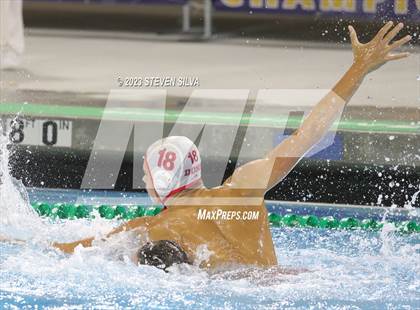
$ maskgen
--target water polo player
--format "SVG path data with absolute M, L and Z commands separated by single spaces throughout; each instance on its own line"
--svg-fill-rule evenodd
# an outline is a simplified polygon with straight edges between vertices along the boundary
M 144 163 L 145 181 L 148 192 L 152 198 L 165 206 L 166 210 L 154 217 L 145 217 L 132 220 L 111 232 L 110 235 L 129 230 L 147 235 L 150 241 L 141 245 L 136 259 L 138 263 L 159 266 L 164 269 L 175 263 L 196 263 L 205 268 L 210 268 L 232 264 L 260 266 L 264 267 L 278 265 L 272 240 L 263 199 L 265 192 L 282 180 L 305 154 L 325 135 L 333 122 L 340 116 L 341 112 L 367 74 L 389 61 L 405 58 L 409 53 L 391 53 L 409 41 L 411 36 L 392 41 L 403 28 L 402 24 L 394 25 L 389 21 L 368 44 L 360 44 L 353 26 L 349 28 L 354 57 L 353 64 L 333 88 L 316 106 L 297 131 L 268 153 L 264 158 L 250 162 L 235 170 L 232 176 L 221 186 L 208 189 L 204 187 L 201 177 L 201 159 L 197 147 L 186 137 L 171 137 L 157 141 L 147 151 Z M 77 245 L 91 246 L 95 239 L 91 238 L 71 243 L 55 243 L 54 246 L 70 254 Z M 226 214 L 235 214 L 234 218 L 226 219 L 207 217 L 199 219 L 199 214 L 202 210 L 211 215 L 220 210 Z M 236 215 L 250 212 L 259 216 L 251 219 Z

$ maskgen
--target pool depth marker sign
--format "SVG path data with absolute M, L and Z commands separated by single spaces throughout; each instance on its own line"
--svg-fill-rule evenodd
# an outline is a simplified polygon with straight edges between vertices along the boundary
M 266 13 L 284 13 L 307 14 L 313 14 L 318 13 L 330 15 L 345 15 L 353 17 L 378 17 L 382 18 L 401 17 L 416 20 L 420 20 L 420 0 L 214 0 L 215 9 L 235 11 L 252 11 Z

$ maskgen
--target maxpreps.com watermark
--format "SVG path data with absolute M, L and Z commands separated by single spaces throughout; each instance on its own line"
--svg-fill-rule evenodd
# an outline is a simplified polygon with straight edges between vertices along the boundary
M 197 220 L 259 220 L 260 211 L 247 210 L 249 211 L 229 210 L 230 211 L 220 209 L 212 210 L 202 209 L 198 209 Z

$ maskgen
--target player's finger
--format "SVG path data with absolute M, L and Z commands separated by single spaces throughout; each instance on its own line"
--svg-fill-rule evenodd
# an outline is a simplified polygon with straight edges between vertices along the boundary
M 400 47 L 411 40 L 411 36 L 409 35 L 406 36 L 401 39 L 394 42 L 389 46 L 389 50 L 392 50 Z
M 402 24 L 404 23 L 398 23 L 393 29 L 388 32 L 384 38 L 384 40 L 387 44 L 388 43 L 395 38 L 396 35 L 400 32 L 404 25 Z
M 409 56 L 411 54 L 407 52 L 403 53 L 395 54 L 391 54 L 385 57 L 385 58 L 387 61 L 391 61 L 405 58 Z
M 392 27 L 394 22 L 390 21 L 384 25 L 378 32 L 375 38 L 381 40 L 384 38 L 384 37 Z
M 350 37 L 352 45 L 356 45 L 360 44 L 359 40 L 358 39 L 357 34 L 354 28 L 352 27 L 354 26 L 349 25 L 348 28 L 350 33 Z

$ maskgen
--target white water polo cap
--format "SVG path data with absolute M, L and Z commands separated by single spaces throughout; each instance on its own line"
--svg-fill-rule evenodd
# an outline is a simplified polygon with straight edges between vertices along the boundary
M 201 179 L 201 159 L 198 148 L 191 140 L 184 136 L 171 136 L 157 141 L 148 148 L 145 158 L 146 166 L 153 182 L 153 186 L 163 204 L 171 196 L 183 190 L 191 187 L 197 184 Z

